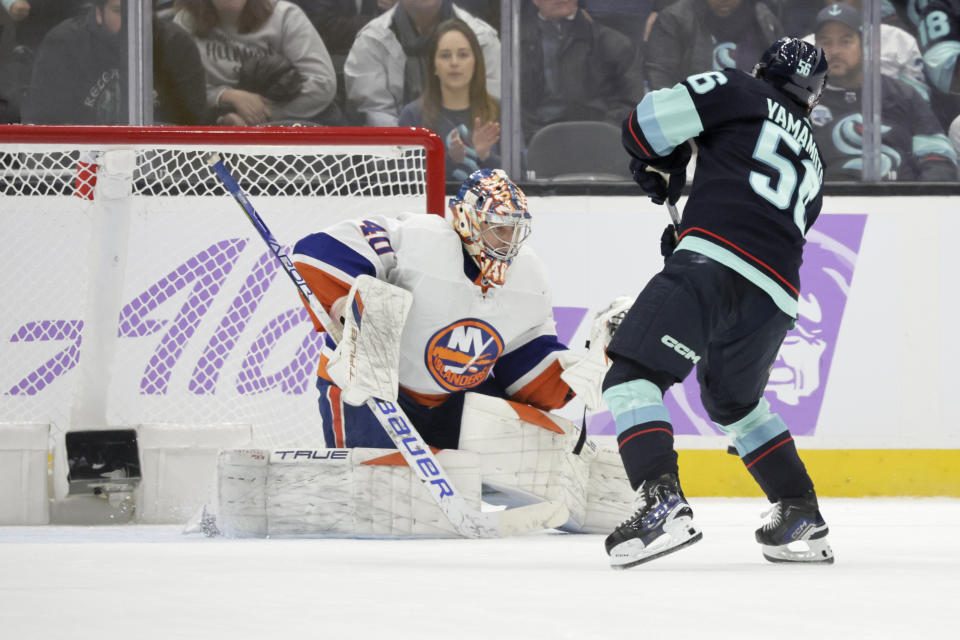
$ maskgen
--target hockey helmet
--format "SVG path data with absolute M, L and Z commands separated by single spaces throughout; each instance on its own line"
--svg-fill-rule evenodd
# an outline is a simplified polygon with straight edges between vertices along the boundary
M 485 286 L 503 286 L 507 268 L 516 256 L 531 230 L 531 219 L 525 194 L 501 169 L 482 169 L 474 172 L 462 183 L 457 194 L 449 200 L 448 217 L 454 229 L 460 237 L 467 252 L 481 271 L 481 284 Z
M 797 38 L 783 37 L 771 45 L 763 54 L 753 71 L 755 77 L 762 78 L 789 96 L 809 112 L 818 103 L 827 80 L 828 64 L 823 49 Z

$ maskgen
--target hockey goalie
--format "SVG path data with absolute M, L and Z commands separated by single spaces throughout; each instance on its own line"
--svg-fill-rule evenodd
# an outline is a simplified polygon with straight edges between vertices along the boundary
M 372 537 L 446 537 L 458 532 L 430 496 L 367 402 L 373 398 L 397 404 L 473 507 L 480 510 L 481 501 L 509 508 L 549 501 L 564 505 L 561 519 L 548 524 L 576 532 L 606 533 L 631 514 L 634 497 L 617 452 L 596 447 L 580 425 L 551 413 L 579 394 L 589 409 L 601 408 L 600 384 L 608 364 L 604 348 L 631 299 L 620 299 L 596 316 L 587 355 L 573 355 L 557 339 L 545 266 L 525 243 L 532 226 L 525 195 L 500 169 L 473 172 L 450 201 L 445 216 L 410 214 L 345 221 L 301 239 L 294 248 L 293 263 L 335 326 L 327 328 L 311 310 L 316 329 L 326 333 L 317 379 L 324 448 L 223 452 L 219 464 L 217 525 L 225 534 L 238 536 L 293 535 Z

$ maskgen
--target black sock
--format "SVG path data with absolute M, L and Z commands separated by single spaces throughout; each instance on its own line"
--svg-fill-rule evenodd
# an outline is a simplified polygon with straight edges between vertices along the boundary
M 677 454 L 673 448 L 674 440 L 671 423 L 663 421 L 654 421 L 633 426 L 617 436 L 621 457 L 632 488 L 636 491 L 644 481 L 654 479 L 666 473 L 678 474 Z
M 742 460 L 754 478 L 771 502 L 775 502 L 782 498 L 799 497 L 813 489 L 813 484 L 797 451 L 792 437 L 788 431 L 784 431 L 744 456 Z

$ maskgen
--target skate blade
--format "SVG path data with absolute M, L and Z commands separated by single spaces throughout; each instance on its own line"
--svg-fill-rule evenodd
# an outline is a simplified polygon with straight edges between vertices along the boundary
M 691 518 L 680 518 L 648 547 L 641 547 L 634 552 L 633 547 L 642 544 L 637 540 L 630 540 L 612 549 L 610 557 L 611 568 L 618 570 L 628 569 L 675 552 L 691 545 L 702 539 L 702 531 L 693 523 Z
M 772 563 L 793 564 L 833 564 L 835 559 L 832 549 L 825 538 L 792 543 L 794 545 L 806 544 L 806 548 L 800 549 L 790 549 L 788 545 L 775 546 L 761 545 L 764 558 Z

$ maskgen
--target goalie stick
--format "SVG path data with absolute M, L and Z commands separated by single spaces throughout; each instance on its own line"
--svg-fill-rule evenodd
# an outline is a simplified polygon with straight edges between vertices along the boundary
M 372 398 L 366 404 L 416 475 L 454 528 L 462 537 L 483 538 L 512 535 L 560 526 L 570 518 L 565 504 L 549 501 L 493 512 L 484 512 L 471 508 L 417 431 L 397 402 Z M 219 156 L 213 152 L 207 159 L 209 166 L 243 210 L 247 217 L 284 269 L 326 331 L 338 342 L 341 337 L 330 317 L 308 286 L 284 249 L 276 240 Z

